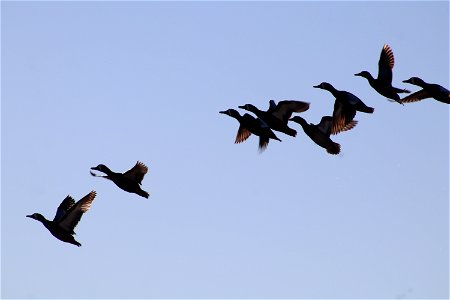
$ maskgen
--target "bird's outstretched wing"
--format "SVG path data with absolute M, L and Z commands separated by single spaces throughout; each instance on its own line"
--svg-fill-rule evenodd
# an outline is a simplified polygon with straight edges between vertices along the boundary
M 146 165 L 139 161 L 137 161 L 136 165 L 132 168 L 123 174 L 126 177 L 141 184 L 142 181 L 145 175 L 148 171 L 148 167 Z
M 379 61 L 378 80 L 382 81 L 383 83 L 387 85 L 391 85 L 393 76 L 392 74 L 392 70 L 394 66 L 394 55 L 392 49 L 386 44 L 385 44 L 381 52 Z
M 296 112 L 298 113 L 303 112 L 309 109 L 310 104 L 306 102 L 294 100 L 285 100 L 278 102 L 278 103 L 275 108 L 271 108 L 270 111 L 271 111 L 273 116 L 277 117 L 279 119 L 287 122 L 291 117 L 292 113 Z
M 349 128 L 348 129 L 349 124 L 352 124 L 352 122 L 356 114 L 356 110 L 350 105 L 346 105 L 342 103 L 339 101 L 335 101 L 334 109 L 333 114 L 332 120 L 333 120 L 332 124 L 331 133 L 334 135 L 340 133 L 340 132 L 348 130 L 354 127 L 357 124 L 355 124 Z
M 91 206 L 92 202 L 96 196 L 96 191 L 91 191 L 90 193 L 81 199 L 73 205 L 71 207 L 62 217 L 59 222 L 59 226 L 69 232 L 73 234 L 75 228 L 79 222 L 83 214 L 84 213 L 89 210 L 90 206 Z
M 399 100 L 400 103 L 408 103 L 415 102 L 431 97 L 431 96 L 428 92 L 424 90 L 421 90 L 412 94 L 411 94 L 404 98 Z
M 332 123 L 332 117 L 330 116 L 323 116 L 319 124 L 317 124 L 317 128 L 323 133 L 327 136 L 329 137 L 331 133 Z
M 235 142 L 236 144 L 241 143 L 248 139 L 251 135 L 251 133 L 245 126 L 241 125 L 240 124 L 236 137 Z
M 61 219 L 71 207 L 75 204 L 75 201 L 69 194 L 61 203 L 57 209 L 57 211 L 53 220 L 55 222 L 59 222 Z

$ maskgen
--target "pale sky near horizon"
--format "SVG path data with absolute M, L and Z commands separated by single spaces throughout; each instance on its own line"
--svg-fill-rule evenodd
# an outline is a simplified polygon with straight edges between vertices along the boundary
M 318 298 L 449 299 L 449 106 L 431 99 L 402 106 L 391 102 L 375 92 L 364 78 L 352 75 L 365 69 L 376 76 L 380 52 L 384 43 L 391 45 L 395 58 L 393 86 L 418 91 L 418 87 L 401 82 L 413 76 L 449 88 L 449 2 L 48 2 L 1 2 L 2 114 L 1 298 Z M 295 122 L 289 125 L 298 131 L 296 139 L 277 132 L 282 142 L 271 141 L 265 153 L 258 154 L 256 137 L 252 136 L 243 144 L 234 145 L 238 122 L 218 112 L 248 103 L 267 109 L 269 100 L 295 99 L 310 102 L 312 107 L 300 116 L 315 124 L 333 111 L 333 98 L 329 92 L 312 87 L 324 81 L 355 94 L 376 111 L 372 114 L 357 113 L 358 126 L 331 139 L 341 144 L 342 153 L 334 157 L 313 143 Z M 57 240 L 38 222 L 24 216 L 38 211 L 51 220 L 60 202 L 70 193 L 77 201 L 93 189 L 98 196 L 75 230 L 81 248 Z M 107 180 L 90 176 L 89 169 L 101 163 L 120 173 L 129 169 L 139 160 L 150 167 L 141 187 L 150 193 L 149 200 L 123 191 Z

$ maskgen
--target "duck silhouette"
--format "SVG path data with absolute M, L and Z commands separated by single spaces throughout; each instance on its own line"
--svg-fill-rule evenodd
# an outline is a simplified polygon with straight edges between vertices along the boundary
M 225 111 L 220 111 L 219 113 L 227 115 L 236 119 L 240 124 L 238 131 L 236 136 L 235 143 L 240 143 L 248 139 L 252 133 L 259 136 L 259 151 L 262 152 L 267 148 L 270 139 L 281 141 L 273 132 L 267 124 L 259 118 L 255 118 L 247 113 L 242 116 L 234 109 L 229 109 Z
M 308 124 L 306 120 L 299 116 L 295 116 L 289 120 L 297 123 L 301 125 L 304 131 L 310 138 L 314 142 L 318 145 L 326 150 L 330 154 L 336 155 L 340 153 L 341 146 L 337 143 L 333 142 L 330 138 L 332 123 L 332 116 L 323 116 L 319 124 L 315 125 L 311 123 Z M 354 127 L 355 123 L 351 123 L 354 125 L 350 128 L 346 129 L 349 130 Z
M 74 229 L 79 222 L 83 214 L 89 210 L 93 201 L 96 196 L 96 191 L 92 191 L 77 202 L 69 195 L 62 201 L 58 208 L 55 216 L 53 220 L 47 220 L 41 213 L 35 213 L 25 216 L 41 222 L 50 232 L 53 236 L 62 241 L 79 247 L 82 245 L 72 236 L 75 234 Z
M 443 103 L 450 104 L 450 91 L 440 85 L 427 83 L 419 77 L 412 77 L 409 79 L 402 82 L 413 84 L 422 88 L 422 89 L 400 100 L 403 103 L 409 103 L 419 101 L 428 98 L 432 98 Z
M 295 137 L 297 133 L 293 128 L 288 127 L 288 121 L 292 114 L 292 113 L 296 112 L 298 113 L 303 112 L 309 109 L 309 103 L 301 101 L 291 100 L 285 100 L 281 101 L 276 104 L 274 100 L 270 100 L 270 106 L 267 111 L 263 111 L 259 109 L 255 106 L 251 104 L 246 104 L 238 107 L 251 112 L 252 112 L 259 118 L 265 122 L 270 128 L 277 131 L 282 132 L 288 135 Z
M 382 49 L 379 60 L 378 65 L 378 75 L 376 79 L 367 71 L 363 71 L 359 73 L 355 74 L 355 76 L 360 76 L 366 78 L 371 86 L 380 94 L 399 103 L 403 105 L 400 101 L 400 97 L 397 93 L 410 93 L 409 90 L 397 88 L 392 86 L 393 71 L 394 63 L 394 55 L 392 50 L 389 45 L 385 44 Z
M 92 176 L 105 178 L 111 180 L 121 189 L 130 193 L 134 193 L 145 198 L 149 198 L 149 193 L 143 190 L 142 190 L 140 186 L 145 175 L 148 171 L 148 167 L 138 160 L 134 167 L 124 173 L 118 173 L 111 171 L 108 167 L 103 164 L 91 168 L 91 170 L 99 171 L 107 175 L 98 175 L 91 171 L 90 172 Z
M 347 128 L 352 122 L 355 116 L 357 111 L 368 113 L 374 113 L 374 108 L 366 106 L 363 101 L 353 94 L 349 92 L 345 91 L 341 91 L 334 88 L 331 84 L 326 82 L 322 82 L 322 83 L 313 87 L 326 90 L 330 92 L 335 98 L 334 108 L 333 113 L 332 119 L 331 134 L 336 134 L 343 131 L 348 130 Z

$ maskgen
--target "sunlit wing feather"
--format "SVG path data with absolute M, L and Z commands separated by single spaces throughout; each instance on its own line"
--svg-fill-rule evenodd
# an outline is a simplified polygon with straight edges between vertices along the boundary
M 249 138 L 251 134 L 251 133 L 247 128 L 242 125 L 240 125 L 236 136 L 235 142 L 236 144 L 239 143 L 243 142 Z
M 75 203 L 75 201 L 69 194 L 61 203 L 57 209 L 57 211 L 53 220 L 54 222 L 58 222 L 66 213 Z
M 390 47 L 386 44 L 385 44 L 381 52 L 379 61 L 378 66 L 379 64 L 378 80 L 380 80 L 386 84 L 391 86 L 392 80 L 392 70 L 394 66 L 394 56 L 393 52 Z
M 91 206 L 92 202 L 96 196 L 96 191 L 92 191 L 80 200 L 75 204 L 71 206 L 71 207 L 66 213 L 59 221 L 59 226 L 69 232 L 73 233 L 74 228 L 76 227 L 80 220 L 83 214 L 88 211 Z
M 351 106 L 349 105 L 345 105 L 339 101 L 335 101 L 334 109 L 333 114 L 333 121 L 332 125 L 331 132 L 334 135 L 344 131 L 347 125 L 351 123 L 356 114 L 356 110 Z
M 139 161 L 137 161 L 136 165 L 132 168 L 124 173 L 123 175 L 128 178 L 141 184 L 142 181 L 145 175 L 148 171 L 148 167 L 146 165 Z
M 342 128 L 340 132 L 343 132 L 348 131 L 354 128 L 358 123 L 358 121 L 356 120 L 352 120 L 351 122 L 344 126 L 346 127 Z
M 410 103 L 415 102 L 431 97 L 431 96 L 428 92 L 424 90 L 420 90 L 420 91 L 414 93 L 404 98 L 399 100 L 401 104 L 402 103 Z

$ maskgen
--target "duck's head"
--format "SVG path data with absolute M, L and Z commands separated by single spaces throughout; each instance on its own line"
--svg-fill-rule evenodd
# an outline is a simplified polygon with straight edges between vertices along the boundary
M 306 120 L 299 116 L 295 116 L 289 119 L 289 120 L 297 123 L 301 125 L 302 125 L 302 126 L 307 124 Z
M 221 111 L 219 113 L 228 115 L 235 118 L 239 118 L 241 117 L 238 111 L 234 109 L 227 109 L 229 110 Z
M 331 84 L 326 82 L 323 82 L 320 84 L 312 87 L 317 88 L 318 88 L 330 91 L 333 90 L 334 90 L 334 88 Z
M 424 84 L 425 82 L 421 79 L 417 77 L 412 77 L 406 80 L 403 80 L 404 83 L 409 83 L 411 84 L 420 86 Z
M 99 164 L 99 165 L 95 167 L 91 167 L 91 170 L 96 170 L 107 174 L 111 173 L 111 170 L 103 164 Z M 93 172 L 90 173 L 94 176 Z
M 30 215 L 25 216 L 42 222 L 45 220 L 45 217 L 42 215 L 38 213 L 34 213 Z
M 363 77 L 368 79 L 372 77 L 370 73 L 367 71 L 362 71 L 353 75 Z
M 259 109 L 253 105 L 251 104 L 244 104 L 246 105 L 238 106 L 238 107 L 245 110 L 253 112 L 258 111 L 259 111 Z

